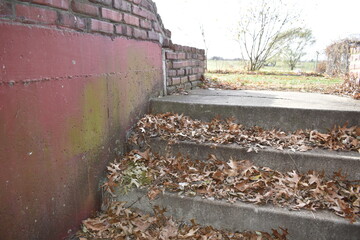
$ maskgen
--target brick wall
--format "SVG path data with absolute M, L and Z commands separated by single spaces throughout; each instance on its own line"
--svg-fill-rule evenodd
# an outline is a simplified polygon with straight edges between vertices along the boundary
M 171 45 L 169 50 L 166 51 L 166 55 L 167 83 L 167 90 L 169 94 L 174 93 L 178 88 L 187 89 L 191 89 L 195 87 L 200 83 L 204 73 L 205 69 L 204 63 L 205 57 L 205 51 L 200 49 L 193 48 L 179 45 Z
M 41 25 L 48 27 L 53 27 L 63 29 L 71 29 L 77 31 L 97 33 L 113 36 L 113 37 L 120 36 L 129 38 L 145 40 L 161 43 L 164 47 L 168 47 L 170 43 L 171 32 L 164 28 L 160 17 L 157 13 L 156 5 L 152 1 L 146 0 L 50 0 L 0 0 L 0 19 L 5 19 L 22 23 Z
M 109 36 L 113 38 L 118 37 L 154 42 L 160 44 L 166 53 L 164 61 L 166 61 L 166 83 L 169 94 L 179 88 L 189 89 L 197 85 L 204 71 L 204 63 L 205 59 L 204 50 L 183 46 L 173 44 L 171 40 L 171 32 L 165 28 L 160 17 L 157 13 L 156 4 L 150 0 L 0 0 L 0 20 L 4 20 L 26 24 L 39 25 L 46 27 L 61 29 L 67 29 L 80 32 L 100 34 Z
M 351 82 L 352 81 L 358 85 L 360 85 L 360 43 L 356 44 L 355 43 L 352 47 L 351 45 L 350 52 L 349 69 L 349 74 Z

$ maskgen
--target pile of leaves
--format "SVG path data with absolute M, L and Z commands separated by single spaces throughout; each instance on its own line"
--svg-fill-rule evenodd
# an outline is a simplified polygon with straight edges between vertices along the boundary
M 149 150 L 142 152 L 134 149 L 120 161 L 111 164 L 108 168 L 108 181 L 104 186 L 109 193 L 114 194 L 114 188 L 120 186 L 122 179 L 127 168 L 132 166 L 134 162 L 147 168 L 146 177 L 152 181 L 147 185 L 149 199 L 155 199 L 162 191 L 178 192 L 185 195 L 192 196 L 199 195 L 208 199 L 225 199 L 232 203 L 239 201 L 257 204 L 271 204 L 295 210 L 303 209 L 315 211 L 319 209 L 327 209 L 353 222 L 360 216 L 360 184 L 356 181 L 347 181 L 341 172 L 335 173 L 333 179 L 326 179 L 323 173 L 318 173 L 310 170 L 307 174 L 300 174 L 295 171 L 284 173 L 265 167 L 254 166 L 249 160 L 238 161 L 231 159 L 227 162 L 217 160 L 212 154 L 207 161 L 194 161 L 181 156 L 173 157 L 156 155 Z M 134 178 L 134 187 L 139 185 Z
M 138 122 L 129 140 L 131 143 L 138 144 L 142 141 L 146 141 L 148 138 L 159 137 L 172 143 L 179 141 L 191 141 L 199 143 L 230 144 L 237 144 L 246 147 L 251 151 L 256 151 L 260 148 L 271 147 L 281 150 L 288 149 L 295 151 L 307 151 L 314 148 L 360 152 L 360 127 L 355 126 L 349 127 L 345 124 L 343 127 L 337 126 L 327 133 L 323 133 L 313 130 L 298 130 L 294 132 L 285 132 L 278 130 L 265 130 L 257 126 L 246 128 L 240 124 L 235 123 L 231 118 L 224 121 L 215 119 L 210 122 L 206 122 L 192 119 L 186 116 L 169 113 L 164 114 L 147 115 Z
M 337 95 L 344 96 L 350 96 L 355 99 L 360 100 L 360 86 L 348 80 L 346 80 L 343 84 L 339 85 L 338 85 L 334 88 L 329 89 L 324 93 Z
M 262 84 L 255 85 L 253 84 L 249 85 L 245 85 L 240 82 L 238 83 L 224 82 L 218 79 L 210 79 L 208 78 L 202 81 L 202 84 L 199 86 L 204 89 L 212 89 L 235 90 L 262 90 L 285 91 L 293 91 L 298 89 L 296 88 L 290 88 L 283 85 L 267 84 L 266 85 Z M 354 84 L 349 81 L 345 81 L 344 83 L 330 86 L 326 85 L 319 85 L 311 87 L 307 86 L 300 89 L 299 90 L 306 92 L 319 93 L 336 95 L 341 96 L 349 96 L 355 99 L 360 99 L 360 86 Z
M 171 218 L 164 215 L 165 210 L 155 206 L 153 216 L 142 214 L 130 209 L 125 208 L 125 202 L 112 202 L 107 211 L 94 218 L 83 221 L 82 230 L 77 235 L 79 240 L 105 239 L 128 240 L 153 240 L 186 239 L 196 239 L 207 240 L 214 239 L 245 240 L 260 239 L 269 240 L 287 240 L 287 231 L 281 228 L 281 231 L 273 230 L 272 234 L 264 232 L 254 232 L 232 233 L 227 231 L 217 230 L 209 226 L 203 227 L 197 224 L 192 220 L 192 224 L 183 224 L 177 223 Z

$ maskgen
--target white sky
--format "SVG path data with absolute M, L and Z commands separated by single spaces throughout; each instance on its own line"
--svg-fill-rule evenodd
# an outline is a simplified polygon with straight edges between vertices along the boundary
M 174 43 L 178 44 L 191 46 L 200 48 L 204 48 L 203 40 L 201 35 L 200 26 L 203 25 L 205 30 L 206 39 L 209 51 L 208 56 L 219 56 L 227 58 L 235 58 L 240 57 L 239 46 L 233 39 L 231 32 L 232 27 L 242 18 L 239 14 L 240 3 L 253 0 L 153 0 L 156 4 L 160 15 L 166 28 L 172 31 L 172 39 Z M 302 12 L 302 16 L 305 20 L 306 26 L 312 30 L 317 41 L 308 52 L 307 59 L 315 59 L 316 51 L 323 52 L 326 46 L 339 39 L 347 37 L 353 34 L 360 35 L 360 0 L 283 0 L 296 4 L 297 10 Z

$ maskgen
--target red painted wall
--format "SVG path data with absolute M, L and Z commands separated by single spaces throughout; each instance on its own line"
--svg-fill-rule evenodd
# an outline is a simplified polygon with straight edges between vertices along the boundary
M 79 223 L 99 208 L 100 204 L 99 182 L 104 175 L 107 162 L 113 159 L 114 153 L 122 149 L 126 132 L 139 116 L 146 112 L 149 97 L 158 95 L 162 88 L 162 72 L 161 45 L 151 42 L 139 41 L 122 38 L 112 38 L 100 35 L 51 29 L 42 27 L 10 23 L 0 23 L 0 189 L 0 239 L 61 239 L 72 233 L 79 227 Z

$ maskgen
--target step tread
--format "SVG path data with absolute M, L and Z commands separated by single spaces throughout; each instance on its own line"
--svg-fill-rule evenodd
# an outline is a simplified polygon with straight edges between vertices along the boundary
M 287 92 L 273 91 L 238 90 L 198 90 L 191 90 L 188 95 L 174 95 L 161 98 L 153 99 L 153 101 L 160 101 L 173 102 L 197 104 L 222 105 L 231 106 L 267 107 L 276 108 L 287 108 L 319 110 L 345 111 L 356 112 L 360 112 L 360 101 L 355 100 L 347 97 L 342 97 L 338 96 L 313 93 Z
M 200 224 L 205 225 L 210 225 L 214 227 L 234 231 L 252 230 L 265 231 L 270 231 L 279 227 L 287 228 L 289 231 L 289 239 L 322 239 L 326 240 L 337 239 L 357 239 L 360 234 L 360 222 L 351 223 L 344 219 L 339 217 L 328 211 L 320 211 L 312 212 L 303 210 L 297 211 L 290 211 L 284 208 L 269 205 L 263 206 L 255 205 L 241 202 L 229 203 L 223 200 L 210 200 L 199 197 L 189 197 L 167 192 L 160 195 L 153 201 L 149 200 L 146 195 L 147 190 L 143 189 L 136 189 L 125 195 L 118 192 L 116 200 L 129 202 L 128 204 L 145 212 L 150 213 L 155 205 L 167 208 L 167 214 L 171 215 L 176 219 L 186 221 L 194 219 Z
M 305 152 L 295 152 L 288 150 L 277 150 L 273 148 L 267 147 L 258 150 L 258 152 L 248 152 L 248 148 L 243 147 L 236 144 L 221 145 L 221 144 L 216 145 L 211 143 L 199 143 L 187 141 L 179 141 L 174 144 L 168 144 L 168 141 L 157 138 L 149 138 L 148 141 L 151 147 L 152 151 L 157 152 L 163 155 L 167 153 L 168 149 L 174 155 L 180 153 L 185 156 L 188 156 L 192 159 L 206 159 L 211 154 L 215 155 L 219 160 L 228 161 L 231 157 L 238 160 L 250 160 L 256 165 L 269 167 L 279 171 L 290 171 L 295 169 L 302 173 L 305 173 L 310 170 L 320 171 L 324 170 L 327 176 L 332 176 L 334 172 L 338 172 L 341 168 L 343 174 L 347 174 L 348 180 L 360 180 L 360 172 L 356 169 L 360 169 L 360 154 L 355 152 L 339 152 L 327 150 L 316 149 Z M 136 148 L 135 146 L 129 148 Z

